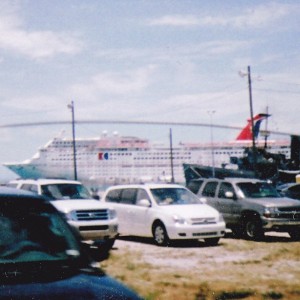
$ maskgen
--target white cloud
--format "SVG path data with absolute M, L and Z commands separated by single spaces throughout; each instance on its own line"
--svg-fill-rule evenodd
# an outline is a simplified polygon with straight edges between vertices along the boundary
M 136 93 L 140 92 L 147 87 L 151 79 L 151 74 L 155 71 L 155 66 L 151 65 L 144 68 L 137 69 L 132 71 L 128 71 L 124 73 L 110 72 L 97 74 L 90 79 L 90 81 L 84 84 L 79 84 L 72 86 L 71 90 L 73 94 L 80 98 L 98 98 L 100 94 L 122 95 Z
M 197 17 L 190 15 L 167 15 L 160 18 L 151 20 L 148 24 L 154 26 L 165 26 L 163 25 L 172 26 L 192 26 L 199 25 L 199 21 Z
M 293 5 L 281 3 L 272 3 L 262 4 L 255 7 L 246 9 L 239 15 L 229 16 L 231 15 L 207 15 L 203 16 L 189 15 L 167 15 L 160 18 L 154 19 L 148 22 L 149 25 L 156 26 L 181 26 L 185 27 L 190 26 L 226 26 L 243 29 L 251 27 L 252 28 L 259 28 L 264 27 L 299 10 L 299 5 Z
M 0 48 L 27 56 L 32 59 L 36 59 L 47 58 L 60 53 L 67 54 L 73 54 L 79 52 L 82 47 L 82 43 L 72 34 L 62 32 L 58 33 L 51 31 L 28 31 L 24 28 L 22 20 L 19 15 L 19 11 L 16 6 L 11 6 L 4 1 L 4 2 L 0 4 Z

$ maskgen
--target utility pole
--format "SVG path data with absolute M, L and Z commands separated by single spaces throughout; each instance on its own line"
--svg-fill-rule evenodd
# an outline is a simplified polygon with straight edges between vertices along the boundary
M 212 177 L 215 178 L 215 162 L 214 151 L 214 147 L 213 142 L 214 144 L 213 137 L 213 126 L 212 117 L 215 112 L 215 110 L 210 110 L 212 111 L 208 111 L 208 113 L 210 117 L 210 129 L 211 143 L 211 147 L 212 163 Z
M 172 130 L 170 127 L 170 132 L 169 136 L 170 142 L 170 154 L 171 170 L 171 183 L 174 183 L 175 182 L 174 175 L 173 157 L 173 152 L 172 137 Z
M 74 103 L 75 102 L 71 101 L 71 104 L 68 105 L 68 108 L 71 109 L 72 119 L 72 135 L 73 153 L 73 157 L 74 175 L 74 180 L 77 180 L 77 167 L 76 150 L 75 132 L 75 124 L 74 107 Z
M 252 95 L 251 77 L 250 65 L 249 67 L 248 65 L 248 73 L 247 71 L 248 77 L 249 97 L 250 107 L 250 117 L 251 121 L 252 137 L 252 142 L 253 160 L 253 169 L 256 174 L 256 147 L 255 142 L 254 127 L 253 112 Z

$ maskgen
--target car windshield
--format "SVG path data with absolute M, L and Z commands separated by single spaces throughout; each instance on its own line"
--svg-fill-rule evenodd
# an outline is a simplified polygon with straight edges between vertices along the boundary
M 45 261 L 65 260 L 71 258 L 79 257 L 80 252 L 78 244 L 74 236 L 61 218 L 58 213 L 46 212 L 36 212 L 32 211 L 27 213 L 24 209 L 21 216 L 17 211 L 9 211 L 1 210 L 0 215 L 0 263 L 22 262 Z
M 241 182 L 243 183 L 238 183 L 237 185 L 240 190 L 245 198 L 267 198 L 265 197 L 272 198 L 276 198 L 280 197 L 279 193 L 276 190 L 272 185 L 265 182 Z
M 154 198 L 158 205 L 170 205 L 189 204 L 202 204 L 201 200 L 198 197 L 188 190 L 183 188 L 152 188 L 151 191 Z
M 53 200 L 77 199 L 91 199 L 92 197 L 88 190 L 83 185 L 77 184 L 63 183 L 65 184 L 52 184 L 42 185 L 41 190 L 42 188 L 42 195 L 46 196 L 48 199 Z

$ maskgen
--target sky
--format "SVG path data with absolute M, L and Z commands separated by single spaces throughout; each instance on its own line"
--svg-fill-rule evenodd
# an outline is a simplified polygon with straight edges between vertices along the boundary
M 63 132 L 67 136 L 71 136 L 71 112 L 67 105 L 73 101 L 76 121 L 100 120 L 197 123 L 243 127 L 250 116 L 250 99 L 247 71 L 250 66 L 253 114 L 269 111 L 268 129 L 275 132 L 300 134 L 299 102 L 300 90 L 300 33 L 300 2 L 291 0 L 281 1 L 199 0 L 30 0 L 0 0 L 0 128 L 1 134 L 0 163 L 22 161 L 29 158 L 52 138 Z M 120 134 L 148 138 L 152 141 L 168 141 L 170 127 L 175 142 L 184 141 L 206 142 L 212 137 L 208 127 L 201 127 L 115 124 L 76 124 L 76 137 L 97 137 L 105 130 L 109 133 L 116 131 Z M 238 131 L 213 128 L 214 140 L 234 140 Z M 53 121 L 53 125 L 28 126 L 28 124 Z M 14 176 L 4 168 L 0 168 L 0 176 Z

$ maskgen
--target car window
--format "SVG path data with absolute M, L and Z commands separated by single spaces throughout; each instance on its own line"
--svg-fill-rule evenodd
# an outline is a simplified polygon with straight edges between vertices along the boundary
M 110 190 L 107 194 L 106 199 L 105 197 L 105 201 L 109 202 L 118 203 L 121 201 L 121 190 L 119 189 L 112 189 L 114 190 Z
M 4 208 L 0 214 L 0 262 L 11 261 L 59 260 L 64 259 L 68 259 L 72 253 L 79 255 L 79 249 L 73 235 L 68 232 L 68 229 L 56 213 L 44 212 L 32 212 L 23 210 L 22 215 L 18 214 L 20 210 L 14 211 L 9 211 Z
M 151 192 L 154 198 L 158 205 L 168 205 L 189 204 L 200 204 L 202 203 L 199 198 L 190 191 L 186 189 L 182 188 L 153 188 L 152 187 Z
M 21 189 L 36 193 L 38 193 L 38 189 L 37 185 L 33 184 L 22 184 Z
M 226 196 L 226 192 L 232 192 L 233 194 L 233 198 L 236 198 L 235 195 L 234 189 L 231 183 L 225 182 L 224 182 L 220 184 L 219 192 L 218 193 L 218 197 L 221 198 L 229 198 L 227 197 Z
M 215 197 L 216 190 L 218 183 L 219 182 L 208 182 L 204 187 L 202 192 L 202 196 L 211 197 Z
M 291 186 L 290 188 L 287 189 L 294 193 L 300 193 L 300 184 L 298 185 Z
M 121 203 L 124 204 L 134 204 L 136 203 L 136 199 L 137 189 L 135 188 L 127 188 L 129 189 L 124 189 L 122 190 L 121 199 Z
M 9 187 L 13 188 L 17 188 L 18 184 L 19 183 L 7 183 L 6 186 Z
M 142 200 L 146 199 L 150 201 L 150 198 L 146 190 L 142 189 L 138 189 L 136 199 L 137 202 L 141 200 Z
M 276 198 L 280 197 L 279 193 L 276 190 L 272 185 L 265 182 L 242 182 L 237 184 L 237 186 L 245 197 L 248 198 L 262 198 L 269 197 Z
M 63 184 L 50 184 L 42 185 L 41 187 L 42 195 L 46 196 L 52 200 L 71 199 L 88 199 L 92 198 L 92 197 L 88 190 L 82 185 L 78 184 L 73 184 L 65 183 Z
M 195 194 L 197 194 L 204 181 L 205 180 L 192 180 L 187 184 L 187 188 Z

